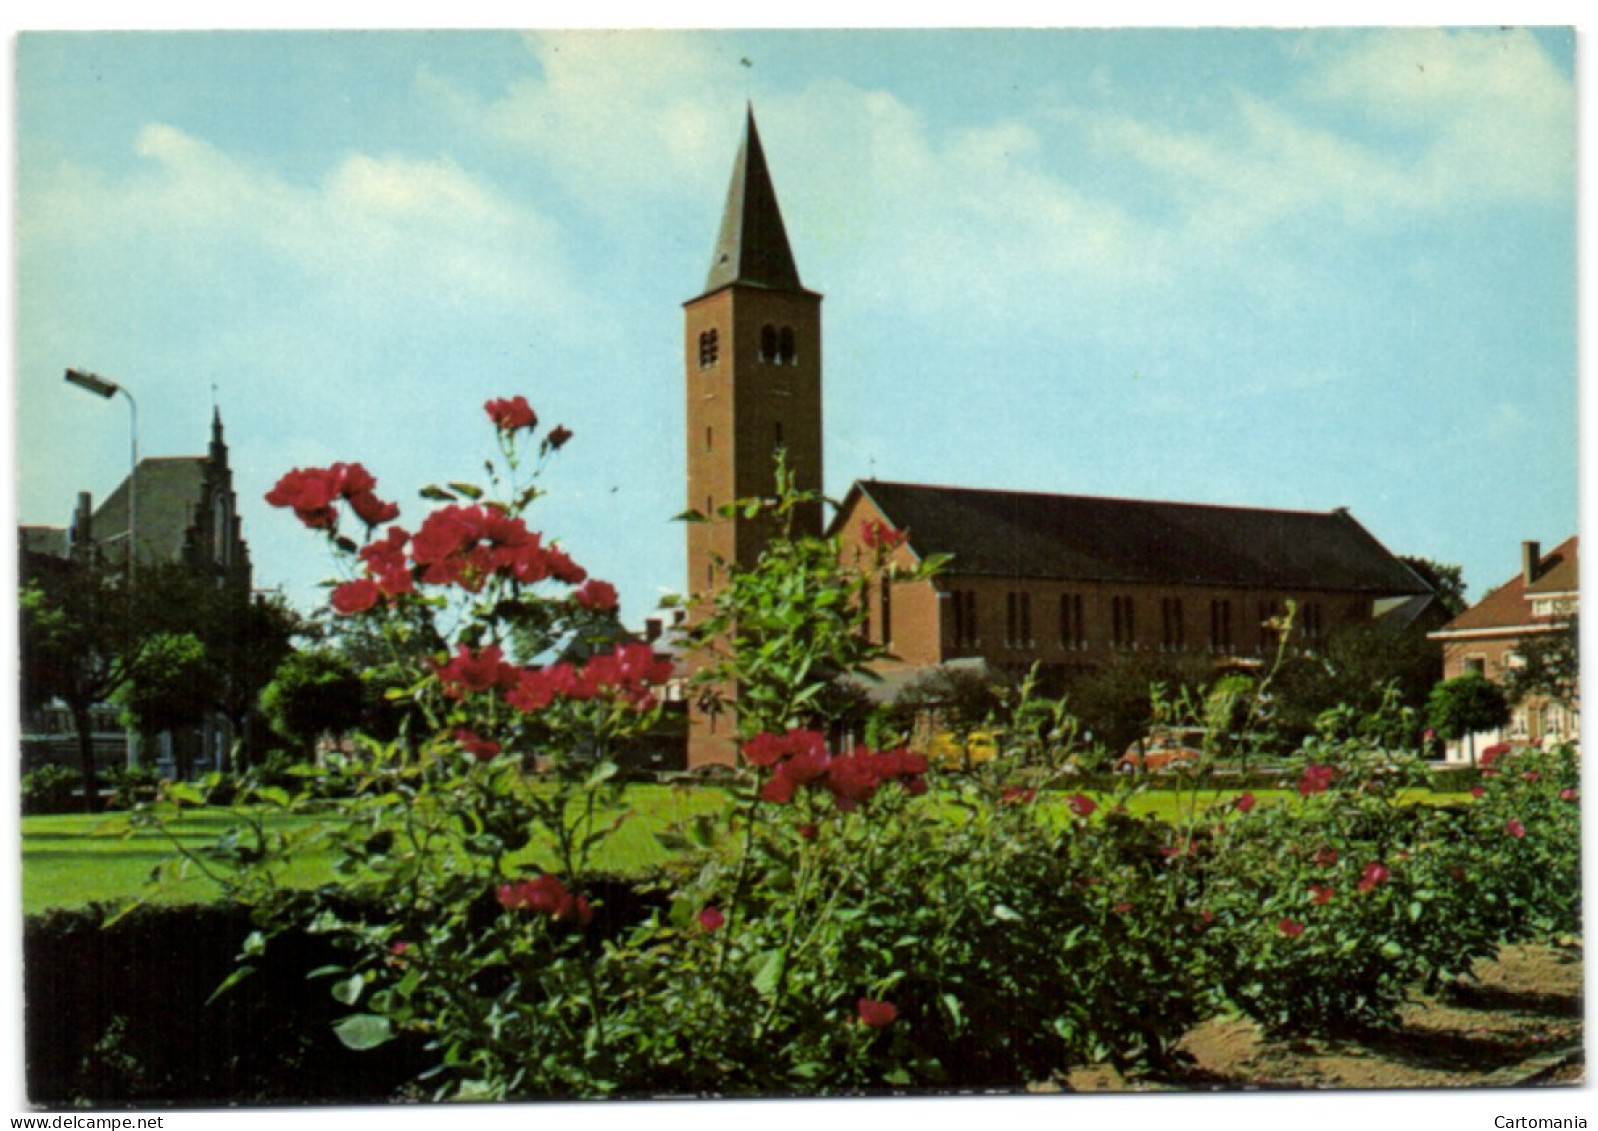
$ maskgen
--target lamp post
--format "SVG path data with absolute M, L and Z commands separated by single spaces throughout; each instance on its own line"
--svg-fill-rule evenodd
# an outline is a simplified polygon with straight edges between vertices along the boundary
M 68 383 L 109 400 L 119 393 L 126 397 L 130 408 L 130 473 L 128 481 L 126 558 L 130 634 L 132 630 L 135 556 L 137 549 L 137 516 L 138 418 L 137 403 L 131 392 L 123 385 L 86 370 L 67 367 L 64 379 Z M 138 755 L 137 737 L 130 733 L 127 748 L 127 763 L 130 768 L 136 764 Z

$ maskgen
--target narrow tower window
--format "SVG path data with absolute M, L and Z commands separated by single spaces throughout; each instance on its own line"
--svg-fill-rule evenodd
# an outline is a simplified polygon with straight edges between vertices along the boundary
M 776 326 L 768 324 L 761 329 L 759 361 L 764 362 L 772 362 L 776 360 L 778 349 L 778 338 Z
M 780 329 L 778 349 L 778 358 L 779 364 L 792 365 L 796 363 L 796 346 L 794 330 L 790 327 L 785 326 Z
M 713 328 L 701 332 L 698 339 L 699 353 L 699 365 L 701 369 L 714 367 L 719 359 L 719 338 L 718 331 Z

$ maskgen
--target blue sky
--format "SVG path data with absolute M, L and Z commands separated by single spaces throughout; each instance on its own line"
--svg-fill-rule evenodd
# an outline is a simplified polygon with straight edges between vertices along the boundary
M 145 455 L 203 453 L 216 384 L 258 580 L 309 608 L 333 566 L 316 541 L 260 497 L 287 468 L 362 460 L 415 523 L 424 483 L 472 476 L 493 449 L 482 401 L 519 392 L 576 437 L 552 468 L 534 521 L 622 591 L 624 618 L 635 625 L 684 580 L 684 446 L 681 305 L 704 281 L 746 100 L 752 98 L 803 281 L 824 294 L 826 488 L 839 497 L 856 477 L 1322 510 L 1344 505 L 1393 551 L 1463 564 L 1473 598 L 1513 573 L 1522 538 L 1555 544 L 1577 527 L 1574 34 L 1567 30 L 1185 31 L 25 34 L 16 47 L 16 486 L 20 522 L 64 524 L 80 488 L 103 498 L 127 472 L 127 412 L 63 384 L 63 367 L 80 365 L 127 384 L 139 399 Z

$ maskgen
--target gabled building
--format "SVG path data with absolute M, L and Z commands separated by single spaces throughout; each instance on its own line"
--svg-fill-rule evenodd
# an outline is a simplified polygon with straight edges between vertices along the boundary
M 1500 684 L 1522 661 L 1522 651 L 1529 641 L 1569 631 L 1579 611 L 1579 539 L 1574 535 L 1544 555 L 1538 541 L 1523 542 L 1521 571 L 1430 636 L 1442 644 L 1445 680 L 1474 672 Z M 1511 720 L 1506 730 L 1475 735 L 1476 750 L 1501 742 L 1540 744 L 1579 740 L 1579 714 L 1576 704 L 1557 703 L 1542 697 L 1531 697 L 1513 706 Z M 1449 743 L 1447 760 L 1465 763 L 1469 757 L 1467 742 Z
M 131 518 L 139 565 L 178 565 L 248 600 L 253 575 L 248 547 L 243 538 L 220 412 L 214 412 L 207 454 L 199 456 L 145 458 L 96 508 L 86 492 L 80 494 L 77 508 L 68 527 L 26 526 L 19 529 L 23 579 L 42 570 L 71 569 L 74 563 L 91 562 L 115 568 L 127 562 Z M 214 769 L 231 737 L 220 722 L 194 734 L 162 736 L 154 756 L 138 755 L 170 773 L 174 766 Z M 72 762 L 71 728 L 62 711 L 49 709 L 24 722 L 25 765 L 54 761 Z M 131 739 L 118 730 L 117 709 L 109 705 L 95 711 L 95 748 L 99 768 L 129 760 Z M 132 511 L 128 493 L 136 488 Z
M 934 554 L 951 558 L 935 581 L 883 585 L 874 600 L 870 630 L 893 648 L 899 666 L 922 667 L 979 658 L 992 668 L 1020 672 L 1038 663 L 1057 672 L 1095 666 L 1132 653 L 1190 653 L 1212 657 L 1219 663 L 1257 663 L 1275 652 L 1276 637 L 1266 623 L 1296 607 L 1295 632 L 1310 643 L 1345 625 L 1369 621 L 1396 603 L 1431 595 L 1427 585 L 1343 509 L 1323 513 L 864 481 L 852 485 L 832 526 L 848 555 L 868 556 L 861 538 L 866 525 L 879 522 L 908 533 L 896 555 L 905 567 Z

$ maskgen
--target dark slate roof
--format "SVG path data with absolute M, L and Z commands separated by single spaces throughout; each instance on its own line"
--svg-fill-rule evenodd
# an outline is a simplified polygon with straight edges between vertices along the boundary
M 206 459 L 202 457 L 167 457 L 141 460 L 137 468 L 138 485 L 136 521 L 140 561 L 181 561 L 189 528 L 195 520 L 195 508 L 203 502 Z M 111 560 L 123 560 L 121 536 L 126 532 L 128 480 L 124 480 L 96 509 L 92 519 L 94 540 Z
M 1387 595 L 1424 594 L 1430 589 L 1344 510 L 1323 513 L 1030 493 L 870 481 L 856 484 L 895 527 L 908 530 L 910 547 L 920 555 L 951 554 L 950 572 L 956 574 L 1135 583 L 1215 585 L 1289 589 L 1354 591 Z
M 803 291 L 750 107 L 746 122 L 746 131 L 735 162 L 712 263 L 705 286 L 705 294 L 735 283 L 785 291 Z

